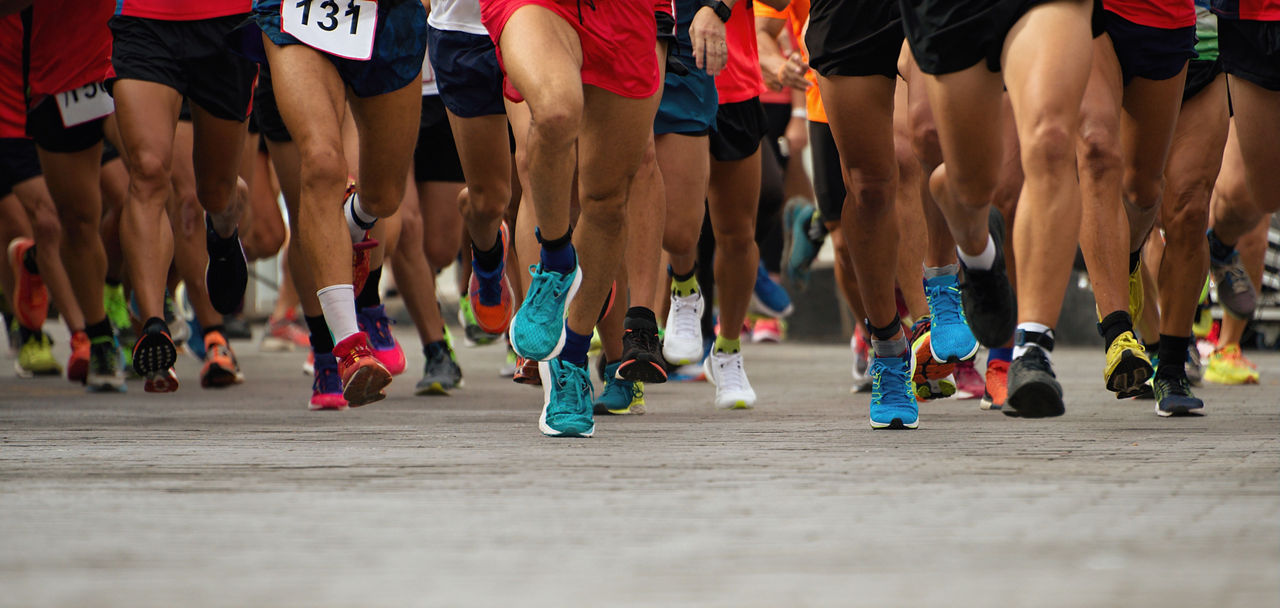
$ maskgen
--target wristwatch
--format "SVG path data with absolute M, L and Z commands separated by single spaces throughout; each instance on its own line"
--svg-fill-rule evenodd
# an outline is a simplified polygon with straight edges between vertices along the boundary
M 701 0 L 701 5 L 703 6 L 712 8 L 715 13 L 720 20 L 727 23 L 731 16 L 731 8 L 721 0 Z

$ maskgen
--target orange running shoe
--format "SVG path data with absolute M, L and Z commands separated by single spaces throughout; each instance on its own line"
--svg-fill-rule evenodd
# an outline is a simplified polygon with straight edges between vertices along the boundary
M 392 375 L 377 359 L 370 346 L 367 333 L 358 332 L 337 343 L 332 353 L 338 360 L 339 373 L 342 379 L 343 395 L 350 407 L 358 407 L 384 399 L 386 395 L 383 389 L 392 381 Z
M 229 386 L 243 382 L 243 376 L 233 353 L 226 339 L 220 332 L 215 331 L 204 335 L 205 353 L 204 363 L 201 373 L 201 386 L 205 388 L 217 388 Z
M 15 314 L 20 324 L 29 329 L 37 330 L 42 327 L 47 317 L 49 302 L 49 294 L 39 274 L 30 272 L 22 260 L 35 243 L 33 239 L 26 237 L 17 237 L 8 244 L 8 260 L 13 273 L 15 284 L 14 302 L 16 307 Z
M 955 363 L 941 362 L 933 358 L 931 346 L 931 322 L 929 317 L 923 317 L 915 322 L 908 335 L 912 343 L 911 347 L 915 352 L 917 364 L 915 370 L 914 382 L 919 385 L 931 380 L 940 380 L 954 373 Z
M 478 265 L 473 244 L 472 247 L 472 272 L 468 288 L 469 302 L 477 324 L 485 332 L 491 334 L 501 334 L 507 330 L 511 318 L 514 313 L 514 293 L 505 272 L 505 263 L 508 256 L 509 239 L 507 224 L 502 222 L 498 236 L 502 251 L 502 261 L 494 271 L 483 271 Z
M 513 381 L 517 383 L 535 386 L 540 386 L 542 382 L 538 366 L 538 361 L 534 359 L 527 359 L 523 357 L 517 356 L 517 363 L 515 372 L 513 376 Z
M 67 367 L 67 375 L 69 381 L 85 383 L 88 376 L 90 353 L 90 341 L 86 333 L 81 330 L 73 334 L 71 340 L 71 355 Z
M 1007 378 L 1010 361 L 988 359 L 986 373 L 986 389 L 979 406 L 983 410 L 999 410 L 1003 408 L 1007 397 Z

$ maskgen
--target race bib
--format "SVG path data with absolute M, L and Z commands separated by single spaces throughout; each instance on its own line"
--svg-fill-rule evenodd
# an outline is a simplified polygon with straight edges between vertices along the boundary
M 57 94 L 56 98 L 64 127 L 71 127 L 110 115 L 114 112 L 114 103 L 112 97 L 107 91 L 104 83 L 96 83 Z
M 281 29 L 308 46 L 335 56 L 356 60 L 368 60 L 372 56 L 377 18 L 377 0 L 281 0 Z

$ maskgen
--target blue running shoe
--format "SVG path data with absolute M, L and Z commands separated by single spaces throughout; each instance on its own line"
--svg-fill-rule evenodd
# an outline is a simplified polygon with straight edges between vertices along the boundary
M 872 393 L 870 405 L 870 424 L 873 429 L 914 429 L 918 427 L 918 404 L 914 393 L 912 380 L 915 364 L 914 353 L 910 350 L 902 357 L 874 357 L 870 370 L 872 378 Z
M 644 383 L 618 379 L 616 376 L 620 361 L 605 365 L 600 369 L 604 384 L 601 395 L 594 402 L 594 413 L 599 414 L 625 415 L 644 413 Z
M 547 361 L 558 356 L 565 342 L 564 321 L 567 309 L 581 285 L 581 270 L 576 264 L 574 270 L 568 274 L 543 269 L 541 264 L 529 267 L 533 279 L 522 305 L 512 319 L 509 334 L 511 345 L 517 354 L 528 359 Z
M 538 363 L 544 391 L 544 405 L 539 422 L 539 428 L 544 435 L 556 437 L 590 437 L 594 431 L 593 408 L 593 388 L 587 369 L 558 359 Z
M 979 346 L 977 341 L 969 327 L 963 312 L 957 275 L 950 274 L 924 280 L 925 292 L 932 318 L 931 331 L 931 354 L 937 361 L 955 363 L 972 359 L 976 355 Z
M 782 287 L 770 278 L 762 261 L 758 266 L 757 276 L 754 285 L 752 297 L 752 303 L 760 314 L 776 318 L 782 318 L 790 315 L 793 311 L 793 305 L 790 297 Z
M 806 202 L 789 203 L 784 210 L 784 236 L 788 240 L 785 248 L 783 273 L 785 278 L 794 285 L 802 289 L 806 288 L 810 279 L 810 269 L 822 246 L 824 239 L 814 239 L 811 234 L 811 224 L 814 216 L 817 212 L 816 206 Z

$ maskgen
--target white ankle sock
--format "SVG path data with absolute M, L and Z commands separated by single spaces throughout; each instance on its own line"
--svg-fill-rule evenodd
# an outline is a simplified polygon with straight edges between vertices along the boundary
M 324 317 L 336 343 L 353 335 L 359 331 L 356 315 L 354 290 L 353 285 L 347 284 L 327 286 L 317 291 Z
M 1027 332 L 1042 333 L 1047 333 L 1052 330 L 1046 325 L 1034 322 L 1024 322 L 1017 325 L 1017 330 L 1023 330 Z M 1013 353 L 1012 358 L 1016 359 L 1026 352 L 1028 345 L 1019 345 L 1015 344 L 1013 348 Z M 1046 354 L 1046 358 L 1051 360 L 1052 351 L 1041 349 Z
M 970 256 L 957 247 L 957 255 L 967 268 L 975 270 L 989 270 L 993 267 L 996 256 L 996 249 L 992 238 L 989 234 L 987 243 L 983 252 L 976 256 Z
M 352 241 L 356 243 L 363 240 L 365 232 L 372 229 L 378 218 L 366 212 L 362 207 L 358 194 L 353 192 L 344 202 L 343 209 L 343 214 L 347 222 Z

